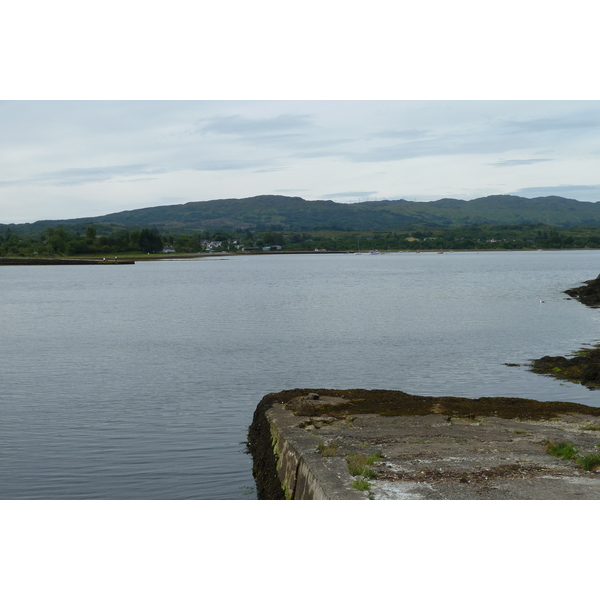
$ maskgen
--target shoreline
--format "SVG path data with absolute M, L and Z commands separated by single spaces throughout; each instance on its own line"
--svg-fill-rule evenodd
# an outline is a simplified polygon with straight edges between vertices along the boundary
M 350 250 L 344 251 L 305 251 L 267 251 L 233 252 L 193 253 L 177 253 L 141 255 L 135 254 L 115 258 L 111 257 L 86 256 L 81 258 L 73 257 L 14 257 L 10 256 L 0 257 L 0 266 L 7 265 L 59 265 L 134 264 L 141 261 L 182 260 L 217 257 L 227 258 L 234 257 L 258 256 L 297 255 L 312 255 L 316 256 L 325 255 L 370 255 L 369 251 L 358 253 Z M 465 249 L 443 250 L 430 249 L 424 250 L 408 250 L 378 251 L 378 255 L 399 254 L 442 254 L 465 253 L 516 252 L 566 252 L 583 250 L 590 251 L 600 251 L 600 248 L 527 249 L 499 249 Z
M 110 264 L 114 265 L 119 264 L 136 264 L 133 259 L 124 258 L 102 259 L 93 258 L 95 259 L 55 258 L 28 258 L 6 257 L 0 257 L 0 266 L 43 265 L 94 265 L 101 264 L 106 265 Z
M 572 353 L 570 359 L 563 356 L 546 356 L 530 361 L 530 370 L 537 374 L 553 377 L 560 380 L 564 380 L 583 385 L 589 389 L 600 389 L 600 343 L 588 348 L 582 348 Z M 583 285 L 563 291 L 570 297 L 567 299 L 574 299 L 588 307 L 594 309 L 600 307 L 600 274 L 597 278 L 583 282 Z

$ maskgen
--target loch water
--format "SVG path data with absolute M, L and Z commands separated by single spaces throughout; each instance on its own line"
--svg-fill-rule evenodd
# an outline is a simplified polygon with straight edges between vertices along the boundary
M 0 269 L 0 499 L 256 499 L 245 440 L 255 407 L 265 394 L 293 388 L 340 388 L 395 389 L 417 394 L 477 397 L 495 395 L 578 402 L 600 407 L 600 392 L 530 373 L 525 366 L 506 366 L 546 355 L 567 355 L 600 339 L 600 312 L 568 299 L 562 291 L 596 277 L 600 271 L 600 251 L 586 251 L 335 254 L 214 257 L 100 266 L 8 266 Z

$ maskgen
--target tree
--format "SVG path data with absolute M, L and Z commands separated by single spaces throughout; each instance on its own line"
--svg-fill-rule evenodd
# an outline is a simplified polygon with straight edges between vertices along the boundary
M 66 252 L 68 238 L 68 234 L 63 228 L 59 228 L 55 230 L 51 228 L 47 228 L 49 232 L 52 231 L 47 240 L 48 245 L 50 246 L 54 253 L 60 254 Z
M 150 229 L 145 228 L 140 231 L 139 242 L 139 247 L 143 252 L 152 253 L 157 253 L 161 251 L 163 247 L 163 242 L 157 229 L 155 228 Z
M 284 237 L 282 233 L 270 232 L 266 232 L 263 236 L 263 243 L 268 246 L 273 245 L 284 245 Z
M 86 234 L 85 236 L 88 241 L 94 242 L 96 238 L 96 228 L 91 225 L 86 228 Z

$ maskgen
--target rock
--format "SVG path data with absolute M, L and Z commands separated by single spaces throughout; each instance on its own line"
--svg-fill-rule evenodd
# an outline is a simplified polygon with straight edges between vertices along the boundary
M 557 378 L 570 381 L 574 383 L 579 383 L 588 387 L 600 387 L 600 347 L 580 349 L 577 355 L 571 358 L 567 358 L 563 356 L 546 356 L 532 361 L 530 370 L 539 374 L 549 375 Z
M 583 372 L 581 378 L 581 383 L 583 384 L 596 383 L 600 382 L 600 365 L 597 363 L 593 363 L 586 367 Z
M 586 280 L 585 285 L 574 288 L 568 289 L 564 293 L 590 307 L 600 307 L 600 274 L 596 279 L 587 281 Z
M 311 396 L 316 396 L 318 400 L 318 394 L 309 394 L 306 396 L 300 396 L 293 399 L 287 403 L 288 408 L 297 414 L 301 414 L 305 416 L 310 416 L 318 414 L 314 407 L 318 404 Z

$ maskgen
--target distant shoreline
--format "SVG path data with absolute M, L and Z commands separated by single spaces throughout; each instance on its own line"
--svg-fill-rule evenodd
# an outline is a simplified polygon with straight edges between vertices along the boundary
M 269 256 L 280 255 L 353 255 L 358 253 L 352 251 L 341 251 L 262 251 L 240 252 L 190 253 L 178 253 L 138 255 L 118 257 L 61 258 L 57 257 L 0 257 L 0 266 L 7 265 L 67 265 L 134 264 L 139 261 L 179 260 L 218 257 Z M 432 249 L 420 250 L 378 251 L 378 254 L 440 254 L 463 253 L 512 252 L 546 252 L 584 250 L 596 251 L 600 249 L 592 248 L 585 249 L 579 248 L 547 249 L 499 249 L 475 249 L 438 250 Z M 369 250 L 358 254 L 369 255 Z
M 102 259 L 83 259 L 61 258 L 29 258 L 7 257 L 0 257 L 0 266 L 23 265 L 74 265 L 119 264 L 135 264 L 134 259 L 124 258 Z

